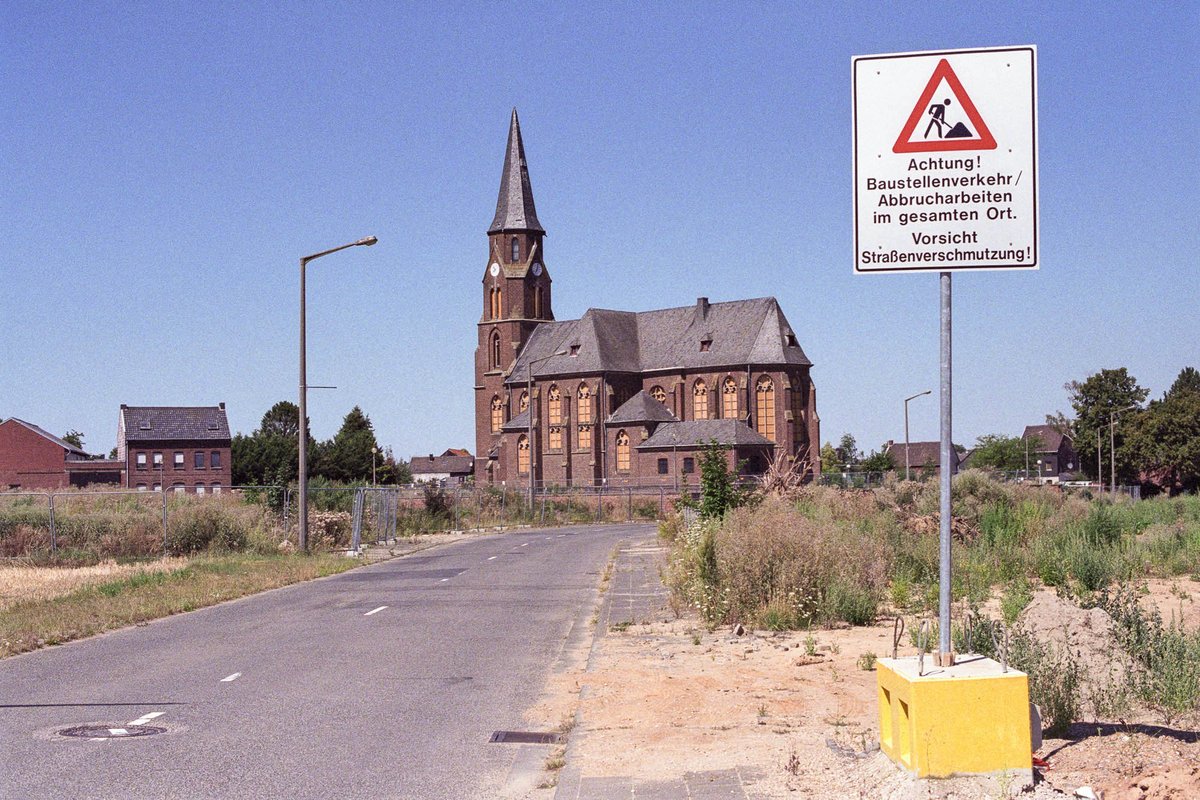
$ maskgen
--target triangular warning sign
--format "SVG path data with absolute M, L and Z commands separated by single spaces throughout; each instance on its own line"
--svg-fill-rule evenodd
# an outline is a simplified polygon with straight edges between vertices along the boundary
M 894 153 L 978 150 L 991 150 L 997 147 L 996 141 L 955 73 L 946 59 L 941 59 L 904 126 L 893 147 Z M 943 80 L 956 100 L 931 103 Z M 956 102 L 962 113 L 951 112 L 949 116 L 946 109 L 953 108 Z M 961 118 L 962 114 L 966 115 L 966 121 L 950 122 L 954 118 Z M 923 130 L 918 132 L 918 126 L 923 124 Z

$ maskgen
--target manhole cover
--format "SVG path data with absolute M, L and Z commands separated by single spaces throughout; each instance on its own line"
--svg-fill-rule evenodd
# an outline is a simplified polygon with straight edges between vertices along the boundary
M 126 727 L 97 725 L 82 725 L 58 731 L 59 736 L 93 739 L 110 739 L 129 738 L 147 736 L 166 732 L 165 728 L 146 725 L 130 726 Z
M 562 735 L 555 733 L 551 733 L 524 731 L 495 731 L 489 740 L 490 743 L 550 744 L 557 744 L 563 742 Z

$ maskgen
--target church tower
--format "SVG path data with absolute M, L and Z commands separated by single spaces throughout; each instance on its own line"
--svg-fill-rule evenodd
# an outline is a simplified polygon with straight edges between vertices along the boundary
M 551 303 L 551 280 L 545 266 L 543 254 L 545 231 L 537 218 L 516 108 L 512 112 L 495 216 L 488 230 L 488 256 L 482 280 L 482 313 L 478 326 L 478 343 L 475 356 L 476 429 L 476 482 L 482 484 L 517 478 L 500 474 L 502 461 L 499 457 L 499 425 L 517 415 L 521 409 L 509 407 L 509 399 L 503 385 L 518 354 L 539 323 L 554 320 Z

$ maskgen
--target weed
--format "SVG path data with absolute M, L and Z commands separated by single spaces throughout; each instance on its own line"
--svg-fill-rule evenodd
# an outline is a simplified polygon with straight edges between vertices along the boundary
M 876 654 L 870 651 L 866 651 L 860 655 L 857 661 L 857 665 L 860 670 L 867 671 L 874 671 L 877 659 Z
M 616 623 L 610 624 L 609 630 L 615 632 L 624 632 L 632 625 L 632 621 L 623 621 Z
M 784 764 L 784 771 L 793 776 L 799 776 L 801 768 L 801 761 L 796 751 L 792 748 Z
M 1026 606 L 1031 602 L 1033 595 L 1032 588 L 1027 578 L 1023 575 L 1011 580 L 1005 588 L 1001 598 L 1000 606 L 1002 618 L 1007 625 L 1013 625 Z
M 816 638 L 811 634 L 807 634 L 804 639 L 804 645 L 805 655 L 810 656 L 815 656 L 817 651 L 816 647 L 817 643 Z

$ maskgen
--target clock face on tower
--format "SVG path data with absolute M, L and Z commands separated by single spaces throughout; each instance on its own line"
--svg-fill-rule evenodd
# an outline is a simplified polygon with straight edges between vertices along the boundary
M 500 271 L 500 267 L 498 263 L 492 263 L 489 269 L 490 275 L 494 277 L 498 275 Z
M 541 275 L 543 268 L 541 264 L 535 262 L 532 267 L 532 271 L 535 277 Z

